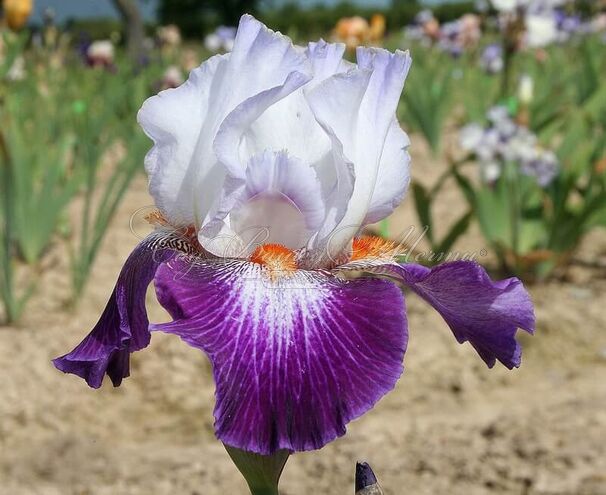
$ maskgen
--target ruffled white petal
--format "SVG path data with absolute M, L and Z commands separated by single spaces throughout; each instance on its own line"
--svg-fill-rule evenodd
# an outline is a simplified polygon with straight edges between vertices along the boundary
M 345 48 L 343 44 L 328 44 L 322 40 L 316 43 L 310 43 L 309 47 L 303 52 L 310 62 L 311 74 L 304 82 L 305 86 L 295 91 L 288 88 L 276 88 L 276 92 L 289 93 L 285 98 L 276 97 L 272 94 L 260 95 L 246 102 L 223 123 L 215 141 L 216 154 L 228 165 L 232 174 L 236 175 L 253 155 L 269 150 L 287 149 L 289 153 L 312 165 L 322 164 L 331 147 L 329 138 L 316 121 L 303 93 L 334 74 L 345 71 L 350 64 L 342 59 Z M 260 96 L 273 101 L 271 105 L 259 104 Z M 295 85 L 300 88 L 300 83 Z
M 169 98 L 167 92 L 151 98 L 145 103 L 139 114 L 139 121 L 156 144 L 147 158 L 150 180 L 150 190 L 157 204 L 172 224 L 192 223 L 198 227 L 202 225 L 222 188 L 227 175 L 226 166 L 234 168 L 231 162 L 224 164 L 218 161 L 213 146 L 219 128 L 231 112 L 253 107 L 254 113 L 262 113 L 264 109 L 294 90 L 309 78 L 310 67 L 305 55 L 296 50 L 288 38 L 272 31 L 250 16 L 244 15 L 241 20 L 232 53 L 218 57 L 214 57 L 193 72 L 186 84 L 172 91 Z
M 200 242 L 209 251 L 222 256 L 244 255 L 251 237 L 243 232 L 261 224 L 273 231 L 264 242 L 278 242 L 294 249 L 304 247 L 311 251 L 337 255 L 344 251 L 361 226 L 387 216 L 402 198 L 409 182 L 408 138 L 395 121 L 395 111 L 411 61 L 408 53 L 398 51 L 394 55 L 382 49 L 358 49 L 358 67 L 343 60 L 344 45 L 323 42 L 310 43 L 307 49 L 293 46 L 289 39 L 268 29 L 250 16 L 243 16 L 230 54 L 214 57 L 192 72 L 188 81 L 180 87 L 149 99 L 140 111 L 139 121 L 155 143 L 146 160 L 151 192 L 168 221 L 176 226 L 193 224 L 197 229 Z
M 156 205 L 175 226 L 190 225 L 194 223 L 193 208 L 196 191 L 185 179 L 192 165 L 194 154 L 204 123 L 207 118 L 213 92 L 212 84 L 220 66 L 225 64 L 229 55 L 219 55 L 211 58 L 200 67 L 192 71 L 186 83 L 177 88 L 163 91 L 145 101 L 137 116 L 138 121 L 148 136 L 154 141 L 154 145 L 145 158 L 145 166 L 150 182 L 149 188 Z
M 336 155 L 343 153 L 343 163 L 338 167 L 343 175 L 348 170 L 347 163 L 353 164 L 355 180 L 351 191 L 342 190 L 339 195 L 335 195 L 330 205 L 334 210 L 342 209 L 344 200 L 347 208 L 342 216 L 338 214 L 327 220 L 315 242 L 315 248 L 328 248 L 327 255 L 332 258 L 345 249 L 364 221 L 375 197 L 375 204 L 390 202 L 379 190 L 376 195 L 381 159 L 387 136 L 395 117 L 396 108 L 411 61 L 409 54 L 398 50 L 394 55 L 385 50 L 373 48 L 360 48 L 357 53 L 359 68 L 329 78 L 307 94 L 308 100 L 317 120 L 332 137 Z M 395 153 L 388 153 L 391 159 Z M 401 165 L 406 169 L 406 161 Z

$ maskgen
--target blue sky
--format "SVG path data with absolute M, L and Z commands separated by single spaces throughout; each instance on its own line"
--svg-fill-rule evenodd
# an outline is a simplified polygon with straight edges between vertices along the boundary
M 116 14 L 110 0 L 35 0 L 35 9 L 33 17 L 33 22 L 40 22 L 42 14 L 47 7 L 52 7 L 55 11 L 57 15 L 57 20 L 60 22 L 69 17 L 115 17 Z M 149 0 L 140 4 L 145 16 L 149 20 L 154 19 L 154 14 L 158 0 Z M 353 0 L 364 5 L 374 5 L 381 7 L 390 3 L 390 0 Z M 314 4 L 319 1 L 328 4 L 338 3 L 339 0 L 295 0 L 299 3 L 304 4 Z M 427 0 L 427 3 L 438 3 L 445 0 Z M 278 4 L 285 2 L 287 0 L 273 0 Z

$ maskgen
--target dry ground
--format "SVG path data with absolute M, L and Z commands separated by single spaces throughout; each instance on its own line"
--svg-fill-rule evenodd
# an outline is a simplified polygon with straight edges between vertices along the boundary
M 435 495 L 531 494 L 536 495 L 605 495 L 606 487 L 606 276 L 595 269 L 574 267 L 567 280 L 530 287 L 537 309 L 538 329 L 535 337 L 522 336 L 525 347 L 523 367 L 511 372 L 503 368 L 487 369 L 468 345 L 459 346 L 437 314 L 411 294 L 408 300 L 411 337 L 405 361 L 406 371 L 394 391 L 365 416 L 349 425 L 348 435 L 320 451 L 292 456 L 282 479 L 284 495 L 351 494 L 355 460 L 370 460 L 388 494 Z M 150 203 L 144 178 L 139 176 L 131 188 L 107 236 L 87 290 L 75 312 L 63 306 L 68 292 L 65 255 L 57 250 L 49 255 L 52 265 L 19 327 L 0 328 L 0 495 L 209 495 L 246 493 L 245 486 L 220 444 L 214 439 L 212 426 L 213 386 L 206 358 L 171 335 L 155 335 L 149 349 L 132 356 L 132 375 L 116 390 L 106 383 L 101 390 L 91 390 L 78 378 L 61 374 L 52 367 L 50 359 L 71 349 L 95 323 L 106 301 L 122 263 L 137 241 L 127 222 L 134 210 Z M 430 182 L 440 171 L 440 164 L 428 159 L 419 140 L 414 140 L 416 177 Z M 462 209 L 462 201 L 455 189 L 447 190 L 440 205 L 437 218 L 447 220 Z M 589 259 L 606 257 L 606 234 L 598 233 L 587 240 L 580 254 Z M 402 230 L 415 220 L 411 203 L 408 199 L 390 222 L 392 230 Z M 460 245 L 465 249 L 482 249 L 482 240 L 473 230 Z M 167 318 L 150 293 L 148 300 L 152 320 Z

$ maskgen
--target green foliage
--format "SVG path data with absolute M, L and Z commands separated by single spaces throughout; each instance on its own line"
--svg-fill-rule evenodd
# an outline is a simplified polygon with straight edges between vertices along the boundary
M 412 52 L 414 70 L 410 72 L 398 114 L 399 118 L 412 130 L 420 132 L 426 140 L 435 155 L 440 151 L 442 133 L 444 124 L 451 108 L 452 101 L 453 71 L 454 67 L 451 60 L 445 55 L 434 50 L 423 51 L 420 47 L 413 47 Z
M 240 16 L 245 13 L 255 14 L 258 9 L 259 0 L 161 0 L 159 4 L 158 13 L 160 24 L 177 24 L 186 37 L 199 38 L 206 32 L 219 25 L 236 26 Z
M 333 5 L 327 5 L 319 1 L 312 4 L 303 6 L 295 1 L 262 3 L 258 0 L 230 0 L 226 1 L 208 0 L 161 0 L 158 11 L 160 22 L 164 24 L 173 23 L 178 25 L 186 37 L 200 38 L 202 34 L 221 24 L 228 25 L 236 25 L 240 16 L 244 13 L 252 13 L 258 15 L 260 19 L 275 30 L 287 33 L 296 38 L 307 39 L 324 36 L 333 29 L 339 19 L 356 15 L 368 18 L 375 13 L 382 13 L 387 21 L 387 28 L 393 33 L 399 32 L 404 26 L 411 23 L 418 12 L 424 8 L 421 2 L 414 0 L 395 0 L 387 7 L 381 8 L 348 1 L 341 1 Z M 433 6 L 434 13 L 441 22 L 451 21 L 468 12 L 473 11 L 473 1 L 458 1 Z
M 311 39 L 326 35 L 334 28 L 339 19 L 356 15 L 368 18 L 378 10 L 374 8 L 364 7 L 344 1 L 332 7 L 319 3 L 311 7 L 303 8 L 298 3 L 290 2 L 275 9 L 261 12 L 261 19 L 273 28 L 282 32 L 287 33 L 296 39 L 307 38 Z
M 97 39 L 108 39 L 115 33 L 119 33 L 122 38 L 124 37 L 124 28 L 121 22 L 116 19 L 108 18 L 96 18 L 88 19 L 70 19 L 66 24 L 66 29 L 76 37 L 76 38 L 82 34 L 85 33 L 87 37 L 94 40 Z
M 94 70 L 77 63 L 58 70 L 47 69 L 32 74 L 32 54 L 28 54 L 28 75 L 24 81 L 4 81 L 0 87 L 0 198 L 0 255 L 2 262 L 0 292 L 5 320 L 13 321 L 18 319 L 46 266 L 45 257 L 52 245 L 63 244 L 70 257 L 73 300 L 81 295 L 110 222 L 137 170 L 141 170 L 144 155 L 150 143 L 136 124 L 135 115 L 144 100 L 152 91 L 159 69 L 153 66 L 134 74 L 129 65 L 118 62 L 116 71 Z M 21 51 L 22 47 L 15 44 L 15 50 Z
M 476 185 L 458 173 L 455 177 L 475 214 L 483 234 L 493 247 L 504 271 L 528 278 L 545 278 L 569 263 L 584 236 L 593 228 L 606 226 L 606 168 L 603 164 L 606 157 L 606 89 L 600 82 L 599 74 L 606 74 L 606 63 L 601 54 L 600 40 L 587 38 L 582 43 L 550 48 L 548 61 L 541 65 L 522 56 L 518 68 L 531 73 L 536 88 L 540 88 L 528 109 L 531 130 L 538 135 L 543 145 L 555 150 L 561 164 L 561 171 L 548 187 L 542 188 L 532 179 L 522 174 L 516 163 L 504 163 L 504 172 L 493 186 Z M 565 65 L 569 60 L 574 60 L 573 64 Z

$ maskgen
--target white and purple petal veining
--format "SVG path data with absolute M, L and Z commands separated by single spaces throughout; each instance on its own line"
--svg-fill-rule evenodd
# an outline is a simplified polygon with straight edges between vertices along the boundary
M 90 387 L 99 388 L 106 373 L 110 378 L 115 386 L 119 386 L 123 378 L 129 376 L 130 353 L 146 348 L 150 341 L 149 324 L 145 307 L 146 290 L 155 275 L 157 267 L 163 262 L 174 257 L 178 253 L 159 244 L 163 239 L 164 234 L 152 234 L 138 245 L 125 262 L 111 296 L 98 322 L 92 330 L 76 348 L 69 353 L 53 360 L 55 367 L 66 373 L 72 373 L 84 379 Z
M 156 279 L 159 299 L 177 319 L 170 323 L 153 325 L 152 329 L 176 334 L 189 344 L 204 351 L 211 359 L 216 386 L 215 428 L 218 438 L 228 445 L 261 454 L 269 454 L 280 449 L 299 451 L 317 449 L 345 433 L 345 425 L 371 408 L 375 402 L 392 389 L 402 371 L 402 361 L 407 341 L 406 319 L 402 294 L 391 282 L 375 279 L 342 280 L 315 272 L 300 271 L 271 280 L 259 265 L 243 261 L 235 261 L 190 263 L 184 260 L 174 260 L 159 267 Z

